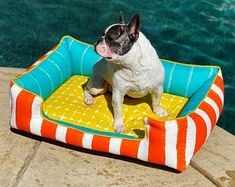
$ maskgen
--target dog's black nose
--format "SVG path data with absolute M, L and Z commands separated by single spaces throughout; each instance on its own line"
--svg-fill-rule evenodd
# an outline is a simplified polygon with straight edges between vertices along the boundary
M 96 45 L 102 42 L 103 38 L 99 38 L 96 44 Z

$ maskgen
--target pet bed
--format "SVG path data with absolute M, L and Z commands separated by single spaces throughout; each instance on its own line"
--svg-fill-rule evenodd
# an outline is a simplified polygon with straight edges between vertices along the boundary
M 10 90 L 11 114 L 10 123 L 11 127 L 40 136 L 80 147 L 134 158 L 152 163 L 164 165 L 181 171 L 185 170 L 191 159 L 205 142 L 209 136 L 217 121 L 223 108 L 224 94 L 223 82 L 221 70 L 218 66 L 204 66 L 190 65 L 164 60 L 162 60 L 165 70 L 166 77 L 164 84 L 164 93 L 161 98 L 161 105 L 168 111 L 169 115 L 167 118 L 159 118 L 151 112 L 151 100 L 149 95 L 141 99 L 133 99 L 126 96 L 123 105 L 123 111 L 125 127 L 125 132 L 120 134 L 113 131 L 112 123 L 113 121 L 112 108 L 110 104 L 111 94 L 109 93 L 95 97 L 95 104 L 91 106 L 84 105 L 83 87 L 91 73 L 93 65 L 102 58 L 94 52 L 93 46 L 77 40 L 69 36 L 65 36 L 61 40 L 59 44 L 37 61 L 22 74 L 13 79 L 10 84 Z

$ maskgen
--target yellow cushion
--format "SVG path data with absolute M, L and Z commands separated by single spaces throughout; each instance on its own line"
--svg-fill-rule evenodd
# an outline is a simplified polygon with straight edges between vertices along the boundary
M 89 106 L 84 103 L 84 98 L 83 89 L 84 85 L 87 81 L 87 77 L 75 75 L 73 76 L 57 89 L 51 96 L 47 98 L 43 104 L 43 110 L 46 116 L 52 119 L 61 121 L 76 125 L 94 129 L 97 130 L 107 132 L 114 132 L 113 127 L 113 118 L 111 102 L 111 93 L 100 95 L 94 98 L 96 104 Z M 160 105 L 168 111 L 169 115 L 168 117 L 163 119 L 158 117 L 152 112 L 151 107 L 151 99 L 150 95 L 140 99 L 133 99 L 126 96 L 122 106 L 123 114 L 124 118 L 125 130 L 124 134 L 130 135 L 135 137 L 142 138 L 145 134 L 145 129 L 144 125 L 143 118 L 147 116 L 157 119 L 165 120 L 172 119 L 176 118 L 179 113 L 186 103 L 188 99 L 178 96 L 168 94 L 164 93 L 161 98 Z

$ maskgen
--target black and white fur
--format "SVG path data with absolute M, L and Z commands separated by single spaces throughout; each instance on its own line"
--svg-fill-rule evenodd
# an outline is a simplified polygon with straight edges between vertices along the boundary
M 85 96 L 85 103 L 89 105 L 94 104 L 93 96 L 104 93 L 111 87 L 112 91 L 112 103 L 114 114 L 114 130 L 120 133 L 124 131 L 124 127 L 122 111 L 122 105 L 125 94 L 133 98 L 138 98 L 143 97 L 149 93 L 151 93 L 153 110 L 159 117 L 165 117 L 169 115 L 160 105 L 160 98 L 163 92 L 163 86 L 165 75 L 163 66 L 155 50 L 143 33 L 139 31 L 139 15 L 135 14 L 128 25 L 124 23 L 123 15 L 121 14 L 119 19 L 120 23 L 109 26 L 105 31 L 103 35 L 94 46 L 97 53 L 104 58 L 95 64 L 92 75 L 88 82 L 84 92 Z

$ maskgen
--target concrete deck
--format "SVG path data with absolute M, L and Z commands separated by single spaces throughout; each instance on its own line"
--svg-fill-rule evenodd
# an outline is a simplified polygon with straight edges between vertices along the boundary
M 43 139 L 38 137 L 17 131 L 10 130 L 9 125 L 9 81 L 22 71 L 22 69 L 6 68 L 0 68 L 0 163 L 0 186 L 20 186 L 24 187 L 41 186 L 68 186 L 66 187 L 78 186 L 171 186 L 235 186 L 235 137 L 222 129 L 216 126 L 207 142 L 192 160 L 186 171 L 179 173 L 166 167 L 158 166 L 127 158 L 123 158 L 107 154 L 88 151 Z

